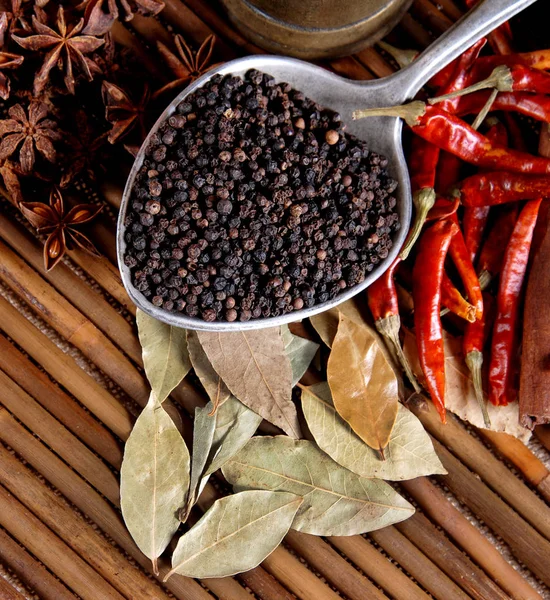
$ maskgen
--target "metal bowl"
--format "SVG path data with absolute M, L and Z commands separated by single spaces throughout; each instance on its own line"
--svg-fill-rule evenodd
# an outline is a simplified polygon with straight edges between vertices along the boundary
M 383 132 L 373 127 L 375 120 L 351 121 L 351 110 L 364 105 L 365 94 L 364 85 L 340 77 L 324 69 L 295 59 L 273 56 L 251 56 L 232 61 L 213 69 L 190 85 L 171 102 L 159 118 L 147 136 L 136 157 L 124 190 L 117 226 L 117 255 L 123 283 L 130 297 L 137 307 L 157 319 L 173 326 L 197 330 L 224 331 L 247 330 L 272 327 L 303 319 L 330 309 L 362 292 L 386 270 L 396 257 L 408 230 L 411 213 L 410 189 L 406 167 L 402 153 L 398 154 L 391 140 L 400 139 L 402 125 L 399 119 L 388 119 L 383 122 Z M 396 191 L 397 205 L 401 228 L 394 236 L 392 247 L 388 255 L 368 274 L 363 282 L 345 290 L 335 298 L 310 308 L 293 311 L 285 315 L 255 319 L 245 322 L 207 322 L 202 319 L 164 310 L 155 306 L 140 293 L 132 283 L 130 270 L 124 263 L 125 247 L 125 220 L 135 179 L 142 164 L 150 138 L 173 113 L 184 98 L 202 86 L 215 74 L 227 75 L 231 74 L 243 76 L 249 69 L 257 69 L 273 76 L 277 82 L 287 82 L 294 88 L 300 90 L 324 107 L 334 109 L 341 113 L 347 131 L 366 141 L 371 149 L 389 158 L 388 173 L 400 183 Z

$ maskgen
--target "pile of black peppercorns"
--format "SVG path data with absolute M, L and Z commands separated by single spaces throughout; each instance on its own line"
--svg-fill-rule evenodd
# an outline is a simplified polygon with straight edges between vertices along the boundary
M 387 255 L 399 225 L 394 192 L 398 183 L 386 173 L 387 159 L 369 150 L 363 141 L 345 133 L 339 114 L 326 110 L 286 83 L 277 84 L 271 76 L 252 69 L 244 77 L 217 75 L 184 100 L 151 139 L 133 188 L 125 222 L 125 263 L 131 271 L 133 284 L 154 306 L 210 321 L 240 321 L 283 314 L 322 303 L 364 280 L 366 274 Z

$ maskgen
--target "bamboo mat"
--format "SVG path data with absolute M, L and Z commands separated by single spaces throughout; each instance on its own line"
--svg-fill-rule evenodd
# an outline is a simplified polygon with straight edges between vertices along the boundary
M 401 490 L 419 510 L 410 520 L 368 535 L 323 539 L 292 531 L 278 549 L 256 569 L 233 578 L 197 581 L 175 576 L 164 587 L 152 575 L 149 564 L 130 539 L 119 515 L 118 474 L 124 441 L 147 395 L 133 316 L 135 312 L 122 287 L 115 262 L 115 218 L 121 195 L 120 182 L 105 181 L 101 189 L 111 213 L 94 230 L 93 240 L 105 255 L 98 259 L 76 252 L 50 273 L 43 271 L 41 246 L 6 200 L 0 202 L 0 600 L 16 600 L 20 598 L 106 600 L 213 600 L 278 600 L 393 599 L 402 600 L 527 599 L 550 598 L 550 432 L 542 428 L 527 447 L 507 435 L 475 432 L 454 418 L 443 428 L 430 407 L 412 407 L 432 436 L 449 476 L 403 482 Z M 219 61 L 260 51 L 231 28 L 216 3 L 211 0 L 168 0 L 160 18 L 136 17 L 131 23 L 115 27 L 115 39 L 139 54 L 146 69 L 156 69 L 148 51 L 149 44 L 179 31 L 196 45 L 215 32 Z M 451 0 L 417 0 L 390 38 L 397 46 L 422 48 L 459 18 L 462 10 Z M 366 79 L 390 74 L 396 66 L 376 49 L 367 49 L 355 56 L 331 61 L 325 66 L 353 79 Z M 205 402 L 193 382 L 185 381 L 172 397 L 181 410 L 184 434 L 189 438 L 194 407 Z

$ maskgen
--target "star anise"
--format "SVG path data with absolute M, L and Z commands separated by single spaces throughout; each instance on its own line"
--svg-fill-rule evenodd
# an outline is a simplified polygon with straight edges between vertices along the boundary
M 70 148 L 68 159 L 68 163 L 65 167 L 60 184 L 61 188 L 66 188 L 80 173 L 84 173 L 92 180 L 96 180 L 97 160 L 100 149 L 106 142 L 107 134 L 104 133 L 97 136 L 94 127 L 92 127 L 84 111 L 79 110 L 75 116 L 76 130 L 76 134 L 68 136 L 66 140 Z
M 16 54 L 0 51 L 0 97 L 4 100 L 8 100 L 10 93 L 10 79 L 2 72 L 5 70 L 13 70 L 18 68 L 22 64 L 24 59 L 22 56 Z
M 4 47 L 7 43 L 11 34 L 15 31 L 32 31 L 28 22 L 28 9 L 32 6 L 30 2 L 25 4 L 20 0 L 12 0 L 9 4 L 9 9 L 5 10 L 0 13 L 0 47 Z
M 144 120 L 146 107 L 149 100 L 149 91 L 146 85 L 142 96 L 139 102 L 135 103 L 131 100 L 127 93 L 119 87 L 105 80 L 102 85 L 102 95 L 106 110 L 105 115 L 107 121 L 113 125 L 108 137 L 109 143 L 114 143 L 129 132 L 139 122 L 141 138 L 144 138 L 146 133 Z
M 89 239 L 74 228 L 90 221 L 97 216 L 103 207 L 87 204 L 80 204 L 72 208 L 65 214 L 63 198 L 58 188 L 53 188 L 48 205 L 38 202 L 23 202 L 19 204 L 21 212 L 39 233 L 48 233 L 44 248 L 44 264 L 47 271 L 53 269 L 60 261 L 69 247 L 73 244 L 94 255 L 100 254 Z
M 181 35 L 178 34 L 174 36 L 174 40 L 179 57 L 170 50 L 161 42 L 157 42 L 158 49 L 171 71 L 175 74 L 176 79 L 164 86 L 156 92 L 153 97 L 155 98 L 166 91 L 171 90 L 175 88 L 184 87 L 215 66 L 217 66 L 210 63 L 216 40 L 215 35 L 210 35 L 205 39 L 195 54 Z
M 57 122 L 47 118 L 48 109 L 45 103 L 33 101 L 28 108 L 28 115 L 20 104 L 13 105 L 8 111 L 9 119 L 0 120 L 0 160 L 8 159 L 21 146 L 19 152 L 19 160 L 22 172 L 26 174 L 30 173 L 34 166 L 36 155 L 35 150 L 50 162 L 54 162 L 56 153 L 53 143 L 61 138 L 61 134 L 57 129 Z
M 161 0 L 117 0 L 85 0 L 78 8 L 85 8 L 85 19 L 86 25 L 83 32 L 90 35 L 102 35 L 110 30 L 115 20 L 122 14 L 123 20 L 128 21 L 132 19 L 136 13 L 148 16 L 155 15 L 162 11 L 165 5 Z
M 0 175 L 2 178 L 7 191 L 10 196 L 13 203 L 19 205 L 23 200 L 19 178 L 20 173 L 14 163 L 6 159 L 0 167 Z
M 79 35 L 84 25 L 84 18 L 68 29 L 65 19 L 65 13 L 62 5 L 58 9 L 56 25 L 57 31 L 42 22 L 34 15 L 32 19 L 34 34 L 24 37 L 12 35 L 14 40 L 25 49 L 33 51 L 47 51 L 42 66 L 35 76 L 34 85 L 34 93 L 37 97 L 44 89 L 48 81 L 50 72 L 55 65 L 64 70 L 64 81 L 67 89 L 71 94 L 75 94 L 75 80 L 73 62 L 90 82 L 93 78 L 89 64 L 84 55 L 94 51 L 103 44 L 105 40 L 89 35 Z

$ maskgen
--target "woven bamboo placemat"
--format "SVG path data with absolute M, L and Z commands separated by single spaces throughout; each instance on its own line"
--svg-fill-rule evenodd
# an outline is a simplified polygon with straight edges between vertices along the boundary
M 118 505 L 118 475 L 124 442 L 148 392 L 141 367 L 141 353 L 132 319 L 135 312 L 122 287 L 115 262 L 115 220 L 121 194 L 120 182 L 108 180 L 100 186 L 111 213 L 94 227 L 93 239 L 105 256 L 95 259 L 76 251 L 53 271 L 44 273 L 40 244 L 7 200 L 0 200 L 0 544 L 0 600 L 35 598 L 61 600 L 78 597 L 87 600 L 166 600 L 173 597 L 183 600 L 277 600 L 394 599 L 401 600 L 523 599 L 550 598 L 550 452 L 550 432 L 542 427 L 527 447 L 508 435 L 474 431 L 454 418 L 443 428 L 432 410 L 417 406 L 416 411 L 433 438 L 449 476 L 420 479 L 402 484 L 400 491 L 418 507 L 415 516 L 403 523 L 363 536 L 322 539 L 293 531 L 260 567 L 234 578 L 197 581 L 176 576 L 163 586 L 151 573 L 149 562 L 137 549 L 123 526 Z M 140 56 L 145 69 L 157 69 L 148 48 L 157 40 L 170 40 L 170 32 L 180 32 L 196 46 L 212 33 L 216 35 L 219 61 L 261 51 L 231 28 L 218 5 L 210 0 L 167 0 L 165 9 L 158 18 L 136 16 L 129 24 L 116 24 L 114 38 Z M 452 0 L 417 0 L 389 39 L 400 46 L 423 48 L 461 16 L 461 7 Z M 366 79 L 388 75 L 396 69 L 390 58 L 374 47 L 353 56 L 330 61 L 324 66 L 350 78 Z M 189 437 L 194 406 L 205 402 L 191 382 L 184 382 L 172 397 L 183 410 L 183 431 Z M 83 185 L 82 195 L 91 194 Z

